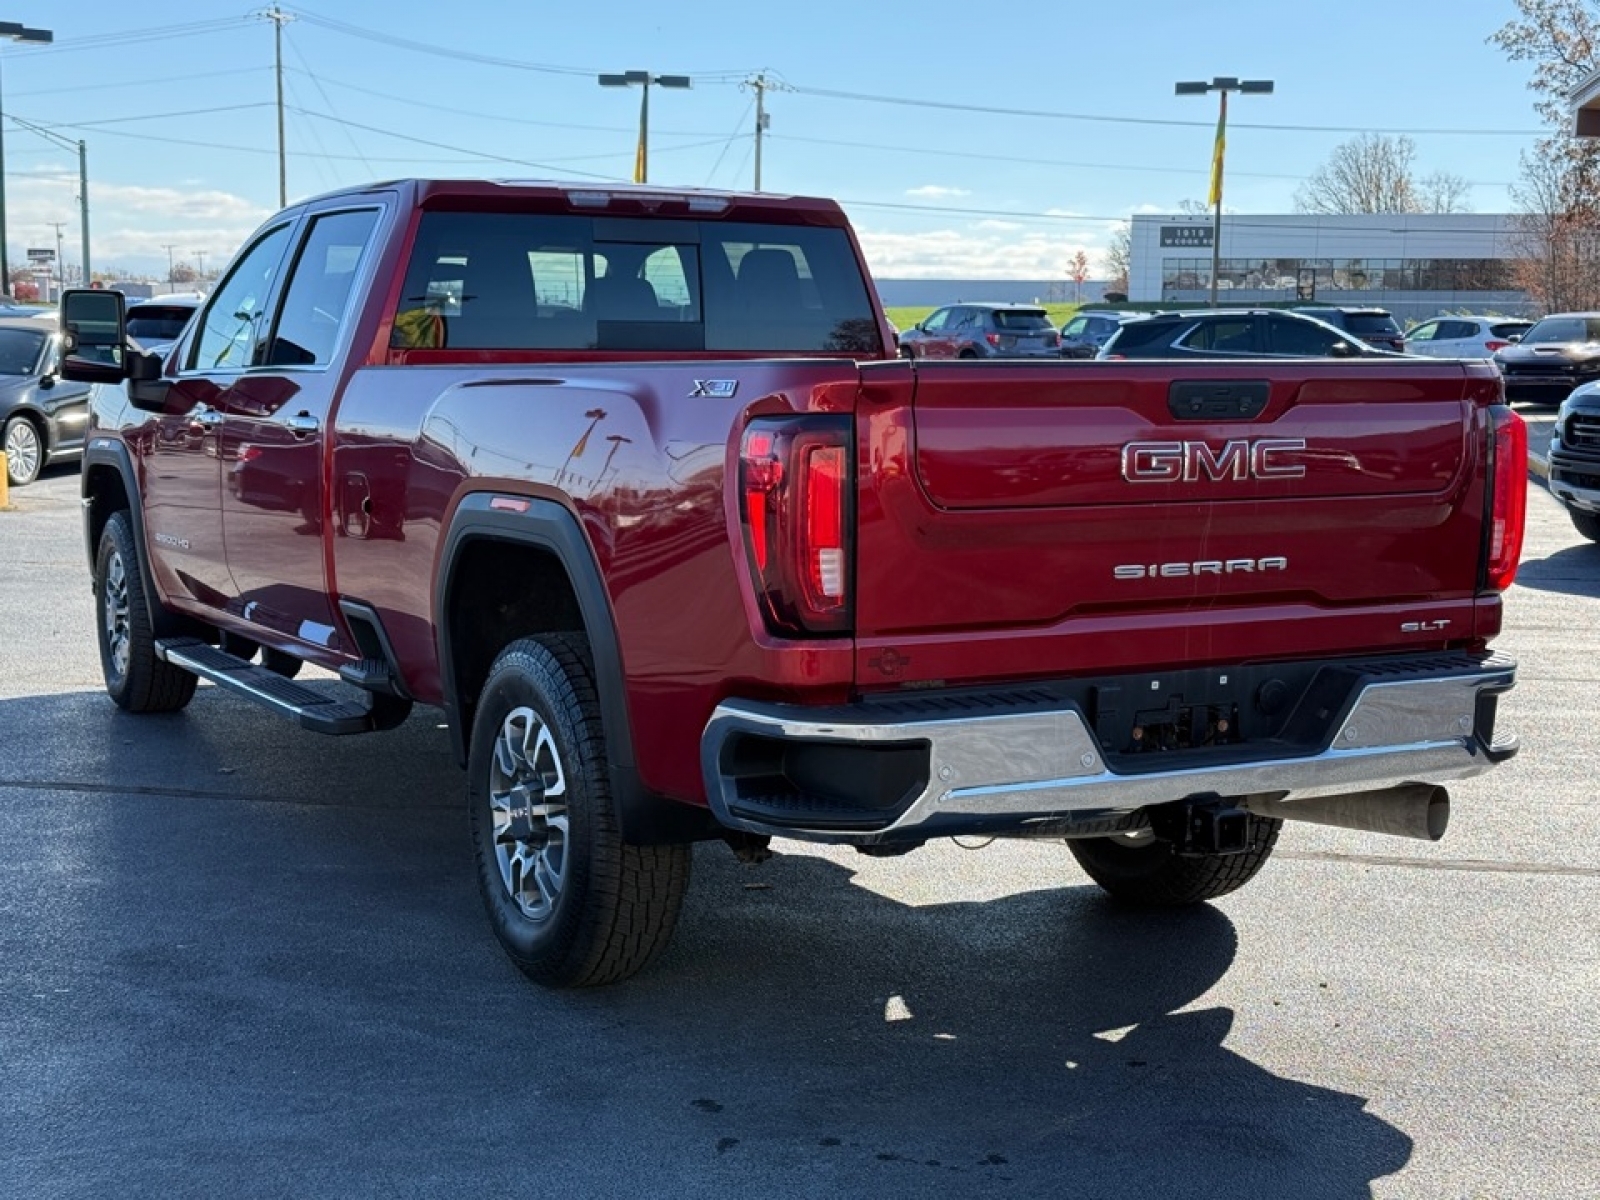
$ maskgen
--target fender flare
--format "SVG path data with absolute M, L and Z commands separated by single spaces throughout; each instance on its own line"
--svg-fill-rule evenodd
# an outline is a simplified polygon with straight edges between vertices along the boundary
M 482 540 L 533 547 L 554 556 L 564 567 L 578 603 L 590 649 L 607 746 L 607 769 L 619 827 L 625 841 L 637 844 L 688 841 L 711 836 L 715 826 L 708 810 L 648 793 L 639 778 L 628 711 L 621 653 L 613 612 L 592 547 L 574 513 L 554 501 L 530 498 L 525 512 L 491 508 L 491 494 L 466 496 L 455 512 L 442 540 L 434 586 L 434 621 L 443 705 L 454 751 L 460 764 L 466 765 L 470 731 L 466 729 L 456 683 L 456 667 L 445 615 L 451 611 L 456 562 L 467 547 Z
M 128 510 L 138 561 L 137 566 L 146 585 L 143 590 L 150 626 L 161 637 L 178 631 L 181 620 L 162 606 L 156 594 L 145 534 L 142 495 L 130 451 L 122 440 L 99 435 L 91 435 L 86 442 L 82 457 L 80 490 L 84 512 L 83 529 L 87 559 L 93 581 L 99 550 L 96 523 L 93 519 L 90 482 L 97 469 L 107 468 L 118 476 L 128 501 Z

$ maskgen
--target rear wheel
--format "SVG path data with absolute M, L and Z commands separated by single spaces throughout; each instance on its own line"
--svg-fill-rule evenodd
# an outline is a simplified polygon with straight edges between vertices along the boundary
M 469 753 L 469 807 L 480 890 L 493 930 L 507 954 L 528 977 L 551 986 L 586 986 L 620 981 L 642 969 L 666 946 L 676 923 L 690 877 L 690 845 L 635 846 L 622 843 L 612 807 L 603 726 L 584 639 L 569 634 L 516 640 L 499 654 L 479 698 Z
M 38 426 L 27 416 L 15 415 L 4 424 L 3 444 L 6 457 L 6 472 L 10 486 L 24 486 L 36 480 L 43 466 L 44 454 L 43 441 Z
M 1145 906 L 1182 906 L 1210 900 L 1238 889 L 1253 878 L 1266 863 L 1277 840 L 1282 824 L 1281 820 L 1248 815 L 1248 850 L 1224 855 L 1179 855 L 1171 842 L 1155 838 L 1147 829 L 1134 834 L 1068 840 L 1067 845 L 1081 867 L 1103 889 L 1118 901 Z
M 129 515 L 123 510 L 113 513 L 102 532 L 96 559 L 95 582 L 98 639 L 106 692 L 118 706 L 135 713 L 169 712 L 184 708 L 194 695 L 198 677 L 167 663 L 156 656 L 145 583 L 141 573 Z
M 1591 513 L 1583 510 L 1568 508 L 1568 513 L 1576 530 L 1585 538 L 1594 542 L 1600 542 L 1600 514 Z
M 963 359 L 976 359 L 978 356 L 976 352 L 970 349 L 964 349 L 958 353 L 958 358 Z

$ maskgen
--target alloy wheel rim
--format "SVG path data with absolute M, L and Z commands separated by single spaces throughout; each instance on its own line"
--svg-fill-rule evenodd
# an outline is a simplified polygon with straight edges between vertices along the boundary
M 126 677 L 131 655 L 131 635 L 129 627 L 129 601 L 125 566 L 120 553 L 113 552 L 108 559 L 103 591 L 104 625 L 108 656 L 115 677 L 119 679 Z
M 524 705 L 508 713 L 497 736 L 490 768 L 489 795 L 495 855 L 502 883 L 509 897 L 529 920 L 544 922 L 552 916 L 566 880 L 569 838 L 567 791 L 564 768 L 552 731 L 536 712 Z
M 40 450 L 37 433 L 29 422 L 24 419 L 13 424 L 6 436 L 5 445 L 9 473 L 13 481 L 31 479 L 38 469 Z

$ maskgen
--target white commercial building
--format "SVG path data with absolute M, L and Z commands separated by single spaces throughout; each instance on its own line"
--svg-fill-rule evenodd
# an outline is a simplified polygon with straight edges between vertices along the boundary
M 1449 312 L 1525 314 L 1531 309 L 1526 294 L 1516 286 L 1517 216 L 1506 214 L 1458 214 L 1244 215 L 1223 213 L 1217 299 L 1229 305 L 1282 304 L 1377 305 L 1411 321 Z M 1131 225 L 1130 300 L 1185 306 L 1203 305 L 1209 301 L 1214 249 L 1212 215 L 1135 215 Z

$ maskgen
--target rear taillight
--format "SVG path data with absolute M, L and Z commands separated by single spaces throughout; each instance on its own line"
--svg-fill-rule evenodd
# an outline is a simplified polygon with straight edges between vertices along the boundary
M 1002 343 L 1002 336 L 997 333 L 987 333 L 984 338 L 990 346 L 999 348 Z
M 1510 341 L 1500 340 L 1489 340 L 1484 343 L 1484 347 L 1487 352 L 1493 353 L 1510 345 Z
M 1527 432 L 1523 418 L 1504 407 L 1493 409 L 1493 470 L 1485 585 L 1493 591 L 1503 591 L 1514 582 L 1524 538 L 1527 488 Z
M 765 620 L 773 632 L 789 635 L 846 633 L 851 627 L 852 540 L 851 523 L 853 487 L 851 418 L 831 415 L 814 417 L 762 418 L 752 422 L 743 435 L 740 457 L 741 512 L 748 555 Z

